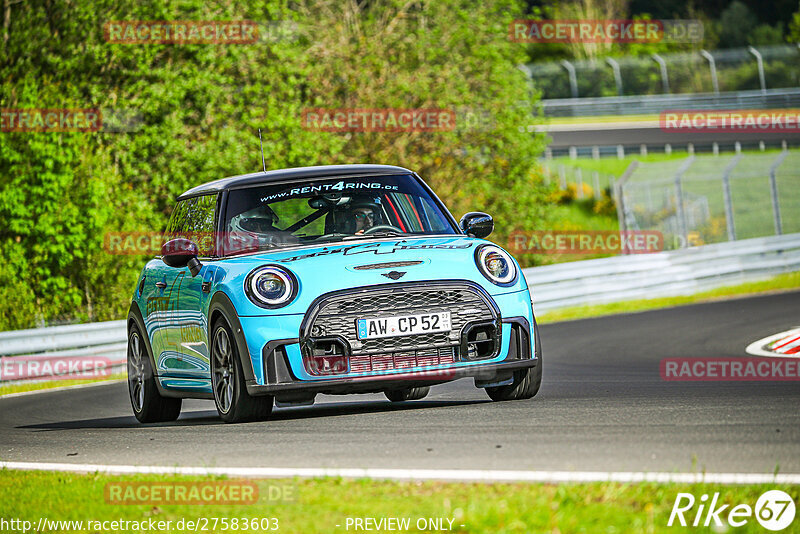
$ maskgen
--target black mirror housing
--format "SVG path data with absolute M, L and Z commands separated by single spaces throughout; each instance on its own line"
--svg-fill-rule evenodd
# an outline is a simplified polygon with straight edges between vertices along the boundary
M 181 238 L 175 238 L 163 244 L 161 248 L 161 255 L 164 263 L 170 267 L 177 268 L 188 267 L 193 277 L 197 275 L 202 267 L 201 263 L 197 258 L 199 251 L 198 245 L 189 239 Z
M 469 212 L 462 217 L 459 224 L 463 232 L 469 236 L 479 238 L 484 238 L 491 234 L 494 228 L 493 218 L 488 214 L 481 212 Z

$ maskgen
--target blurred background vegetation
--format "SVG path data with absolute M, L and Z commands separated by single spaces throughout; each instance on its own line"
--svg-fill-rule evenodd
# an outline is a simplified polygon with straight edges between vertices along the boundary
M 0 108 L 100 108 L 135 111 L 143 123 L 135 132 L 55 133 L 2 132 L 0 140 L 0 329 L 14 329 L 70 321 L 107 320 L 124 317 L 144 256 L 109 255 L 103 248 L 103 236 L 110 231 L 163 231 L 176 196 L 196 184 L 223 177 L 261 169 L 257 129 L 262 127 L 267 168 L 346 163 L 381 163 L 401 165 L 419 171 L 458 217 L 473 208 L 491 212 L 499 222 L 493 238 L 503 244 L 511 229 L 533 229 L 545 224 L 548 188 L 543 185 L 536 163 L 544 145 L 543 137 L 518 130 L 535 99 L 518 64 L 525 62 L 525 48 L 507 40 L 508 21 L 524 16 L 524 6 L 512 1 L 483 3 L 455 0 L 416 2 L 388 0 L 365 3 L 330 1 L 288 3 L 280 0 L 207 2 L 188 0 L 166 6 L 159 2 L 92 0 L 5 1 L 0 56 Z M 439 107 L 475 113 L 490 120 L 450 132 L 416 133 L 329 133 L 303 130 L 301 111 L 306 107 L 411 108 Z M 103 23 L 118 20 L 250 20 L 288 28 L 250 45 L 109 44 L 103 38 Z
M 717 0 L 713 2 L 616 0 L 531 1 L 423 0 L 242 0 L 155 2 L 132 0 L 0 0 L 3 9 L 0 42 L 0 108 L 97 108 L 133 114 L 137 126 L 132 131 L 81 133 L 0 132 L 0 330 L 124 317 L 137 275 L 146 257 L 107 254 L 102 245 L 107 233 L 163 231 L 177 194 L 206 181 L 261 169 L 256 129 L 262 128 L 267 168 L 346 163 L 387 163 L 416 169 L 435 189 L 457 217 L 476 208 L 495 215 L 494 241 L 506 246 L 510 232 L 551 228 L 615 228 L 613 200 L 579 202 L 545 182 L 539 160 L 547 139 L 523 126 L 537 123 L 540 96 L 547 79 L 529 80 L 520 65 L 563 58 L 589 59 L 601 56 L 632 56 L 706 48 L 797 41 L 800 31 L 797 0 L 769 2 Z M 532 45 L 509 42 L 508 23 L 519 18 L 647 18 L 698 18 L 706 22 L 705 42 L 692 44 Z M 480 117 L 476 124 L 460 122 L 455 131 L 426 133 L 325 133 L 302 129 L 303 108 L 453 108 L 459 117 Z M 256 44 L 110 44 L 103 39 L 103 23 L 121 20 L 252 20 L 272 29 Z M 524 255 L 520 262 L 529 265 L 553 259 Z

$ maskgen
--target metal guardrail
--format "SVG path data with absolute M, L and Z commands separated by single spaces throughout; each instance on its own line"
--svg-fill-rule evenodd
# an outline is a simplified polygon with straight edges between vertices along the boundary
M 524 273 L 531 289 L 533 303 L 536 313 L 566 307 L 665 296 L 687 295 L 717 287 L 761 279 L 777 274 L 800 270 L 800 233 L 780 236 L 750 239 L 652 254 L 629 255 L 550 265 L 525 269 Z
M 531 288 L 536 313 L 563 307 L 659 296 L 688 294 L 726 284 L 736 283 L 800 269 L 800 233 L 780 236 L 751 239 L 646 255 L 630 255 L 550 265 L 525 269 L 524 273 Z M 41 363 L 56 360 L 89 360 L 93 358 L 106 358 L 116 370 L 126 364 L 126 336 L 125 321 L 104 322 L 5 332 L 0 332 L 0 358 L 36 360 Z M 43 374 L 28 379 L 53 377 Z M 7 377 L 0 374 L 0 381 L 8 381 Z M 0 359 L 0 370 L 4 362 Z
M 777 89 L 728 92 L 718 93 L 705 93 L 627 96 L 587 98 L 549 99 L 541 101 L 545 117 L 559 117 L 615 115 L 658 114 L 665 110 L 674 109 L 688 110 L 759 109 L 800 108 L 800 88 L 790 89 Z
M 0 382 L 16 382 L 23 378 L 27 381 L 58 378 L 68 378 L 86 373 L 108 373 L 120 370 L 126 365 L 127 334 L 124 320 L 116 321 L 60 326 L 16 331 L 0 332 Z
M 50 327 L 35 329 L 0 332 L 0 355 L 12 355 L 52 351 L 69 348 L 94 346 L 124 342 L 126 341 L 125 320 Z

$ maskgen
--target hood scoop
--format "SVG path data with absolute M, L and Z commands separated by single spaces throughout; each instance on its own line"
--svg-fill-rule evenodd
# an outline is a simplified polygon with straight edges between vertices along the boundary
M 388 262 L 371 264 L 356 266 L 352 268 L 355 270 L 366 270 L 389 269 L 412 266 L 422 264 L 424 261 L 396 261 L 394 262 Z

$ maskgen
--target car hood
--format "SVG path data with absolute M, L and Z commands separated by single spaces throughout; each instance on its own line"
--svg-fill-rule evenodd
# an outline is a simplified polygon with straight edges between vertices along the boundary
M 241 315 L 268 313 L 250 302 L 243 292 L 244 279 L 251 270 L 264 264 L 278 264 L 293 272 L 299 281 L 299 293 L 293 304 L 271 313 L 304 313 L 313 300 L 322 294 L 343 289 L 384 284 L 460 279 L 475 282 L 493 296 L 526 289 L 522 275 L 512 287 L 500 287 L 489 282 L 477 268 L 474 258 L 476 248 L 489 241 L 463 236 L 441 237 L 385 238 L 261 253 L 223 260 L 219 266 L 225 271 L 224 284 L 239 309 L 240 305 L 250 310 L 238 310 Z

